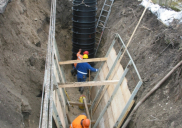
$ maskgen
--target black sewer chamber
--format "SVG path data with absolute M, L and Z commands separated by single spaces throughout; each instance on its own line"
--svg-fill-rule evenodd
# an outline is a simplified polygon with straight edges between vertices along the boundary
M 88 17 L 84 16 L 79 17 L 81 16 L 75 16 L 77 15 L 73 16 L 73 20 L 74 22 L 85 23 L 90 23 L 91 21 L 91 23 L 96 21 L 94 16 L 89 16 L 91 17 L 86 16 Z
M 90 39 L 94 38 L 95 40 L 95 33 L 86 34 L 74 33 L 73 31 L 73 41 L 75 37 L 75 39 Z
M 79 49 L 73 48 L 72 51 L 73 52 L 72 57 L 73 58 L 77 59 L 77 56 L 74 56 L 77 54 L 77 50 Z M 94 54 L 94 49 L 86 49 L 84 50 L 89 51 L 89 57 L 92 57 L 90 56 Z M 82 54 L 83 54 L 83 53 L 82 52 Z
M 80 4 L 81 2 L 82 4 L 82 1 L 86 4 L 90 4 L 95 3 L 96 5 L 97 1 L 98 0 L 83 0 L 85 1 L 82 0 L 73 0 L 73 4 L 76 5 Z
M 95 45 L 96 44 L 86 45 L 78 45 L 73 43 L 72 45 L 73 45 L 75 49 L 77 49 L 81 48 L 82 49 L 93 50 L 93 48 Z
M 81 45 L 90 45 L 95 43 L 95 38 L 87 39 L 83 39 L 73 38 L 73 40 L 72 40 L 74 44 Z
M 73 20 L 73 27 L 82 28 L 88 28 L 95 27 L 95 22 L 89 23 L 84 23 L 74 22 Z
M 78 16 L 95 16 L 96 15 L 96 11 L 92 11 L 86 12 L 88 11 L 83 11 L 73 10 L 73 13 L 71 14 Z
M 94 4 L 89 6 L 91 7 L 88 7 L 83 4 L 78 6 L 73 6 L 73 8 L 71 9 L 78 11 L 86 12 L 95 11 L 98 9 L 94 7 L 96 5 Z
M 94 49 L 95 45 L 95 41 L 96 23 L 96 13 L 97 7 L 96 9 L 97 0 L 78 0 L 73 0 L 73 9 L 72 7 L 73 15 L 73 30 L 72 28 L 73 33 L 72 46 L 73 46 L 72 51 L 72 59 L 77 59 L 76 53 L 80 50 L 78 49 L 82 49 L 82 55 L 84 51 L 89 51 L 89 58 L 90 58 L 94 57 L 94 53 L 95 53 Z M 83 5 L 82 1 L 85 3 Z
M 81 28 L 73 27 L 73 32 L 76 33 L 84 34 L 88 33 L 86 34 L 95 33 L 96 31 L 95 27 L 93 28 Z

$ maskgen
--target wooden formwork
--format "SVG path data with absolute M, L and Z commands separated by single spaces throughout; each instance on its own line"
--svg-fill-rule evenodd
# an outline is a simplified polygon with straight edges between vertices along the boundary
M 118 80 L 118 83 L 114 85 L 104 85 L 100 87 L 96 86 L 97 87 L 92 87 L 91 94 L 92 105 L 91 105 L 90 109 L 92 117 L 93 117 L 92 120 L 96 120 L 95 124 L 92 128 L 102 128 L 109 127 L 107 128 L 115 127 L 119 128 L 123 122 L 130 110 L 134 103 L 134 97 L 136 94 L 142 83 L 142 82 L 141 78 L 133 61 L 127 49 L 127 48 L 118 33 L 116 35 L 105 57 L 108 57 L 107 61 L 102 64 L 99 71 L 95 77 L 94 80 L 96 81 L 113 80 L 111 81 Z M 137 77 L 138 75 L 138 82 L 134 89 L 131 93 L 128 87 L 128 82 L 126 78 L 126 75 L 131 68 L 132 65 L 136 74 Z M 122 64 L 121 66 L 121 61 L 125 53 L 125 51 L 129 60 L 125 68 L 124 70 Z M 113 47 L 116 41 L 116 40 L 122 44 L 120 49 L 118 53 L 117 53 L 115 48 Z
M 113 99 L 111 102 L 111 104 L 108 108 L 106 112 L 102 118 L 100 123 L 99 124 L 100 128 L 105 127 L 105 128 L 109 126 L 110 128 L 114 126 L 114 124 L 117 120 L 124 107 L 129 99 L 131 95 L 127 85 L 127 80 L 125 77 L 124 79 Z M 104 64 L 100 71 L 99 76 L 97 79 L 99 82 L 99 80 L 102 81 L 106 79 L 107 75 L 111 69 L 113 64 L 114 64 L 115 60 L 117 57 L 116 51 L 113 47 L 110 52 L 107 60 Z M 96 105 L 93 110 L 94 110 L 95 112 L 96 107 L 98 108 L 95 113 L 94 111 L 93 119 L 97 119 L 98 118 L 101 111 L 107 103 L 113 92 L 116 85 L 116 84 L 112 86 L 108 86 L 108 88 L 103 96 L 103 97 L 98 105 L 98 107 Z M 113 77 L 112 80 L 119 80 L 121 77 L 124 71 L 122 65 L 120 64 L 118 69 L 117 70 L 117 71 Z M 91 94 L 95 94 L 99 88 L 97 87 L 93 87 L 92 90 Z M 93 96 L 92 99 L 93 101 Z M 120 63 L 119 61 L 118 63 Z

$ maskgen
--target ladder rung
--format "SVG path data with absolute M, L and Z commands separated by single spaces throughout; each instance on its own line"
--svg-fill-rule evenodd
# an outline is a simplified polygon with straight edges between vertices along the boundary
M 112 5 L 104 4 L 105 5 L 110 7 Z
M 103 17 L 107 17 L 108 16 L 100 15 Z
M 105 21 L 99 20 L 100 22 L 105 23 Z
M 103 28 L 103 26 L 102 26 L 98 26 L 96 27 Z
M 108 12 L 110 11 L 108 11 L 103 9 L 103 11 Z

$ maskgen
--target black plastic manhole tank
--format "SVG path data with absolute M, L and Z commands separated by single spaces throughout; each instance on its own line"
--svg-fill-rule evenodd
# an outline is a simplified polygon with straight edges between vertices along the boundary
M 81 50 L 82 48 L 82 53 L 85 51 L 89 51 L 89 58 L 95 57 L 94 56 L 95 37 L 96 27 L 95 25 L 96 21 L 96 6 L 97 0 L 73 0 L 73 41 L 73 46 L 72 53 L 73 51 L 72 58 L 73 60 L 78 58 L 77 57 L 76 55 L 80 48 Z

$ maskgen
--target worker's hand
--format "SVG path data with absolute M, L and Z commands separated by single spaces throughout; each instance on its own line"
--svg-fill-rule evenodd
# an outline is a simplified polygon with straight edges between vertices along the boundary
M 83 51 L 81 50 L 83 49 L 79 49 L 79 52 Z

